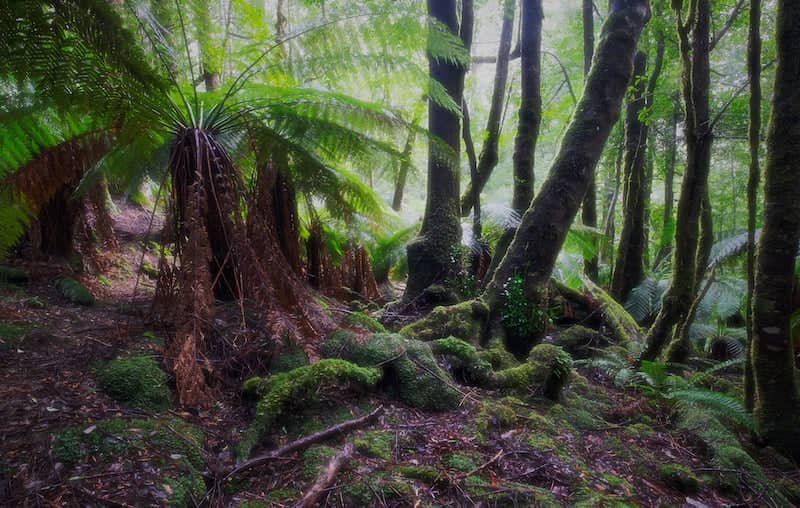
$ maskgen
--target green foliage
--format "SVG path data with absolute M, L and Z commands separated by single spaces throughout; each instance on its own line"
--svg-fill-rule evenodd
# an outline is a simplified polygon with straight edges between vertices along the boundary
M 345 323 L 359 327 L 373 333 L 384 333 L 387 331 L 383 325 L 374 318 L 363 312 L 351 312 L 345 319 Z
M 74 279 L 65 276 L 57 281 L 56 286 L 60 294 L 69 301 L 80 305 L 89 306 L 93 305 L 95 301 L 93 294 L 82 284 Z
M 537 334 L 545 329 L 548 323 L 548 314 L 540 308 L 539 303 L 528 299 L 525 293 L 525 281 L 522 276 L 516 275 L 507 281 L 504 285 L 502 293 L 503 297 L 503 302 L 501 314 L 501 318 L 504 328 L 516 337 L 525 337 Z
M 699 480 L 689 468 L 681 464 L 662 464 L 659 469 L 659 477 L 667 484 L 676 488 L 681 492 L 688 494 L 695 494 L 699 489 Z
M 117 400 L 141 409 L 156 411 L 161 411 L 168 408 L 171 404 L 171 394 L 167 385 L 166 375 L 155 360 L 151 356 L 139 355 L 114 359 L 100 366 L 96 370 L 97 379 L 100 387 L 112 397 Z
M 440 471 L 432 466 L 402 465 L 396 467 L 394 471 L 406 478 L 419 480 L 429 484 L 433 484 L 437 482 L 440 477 Z
M 381 459 L 385 461 L 389 461 L 392 455 L 393 445 L 395 439 L 392 433 L 385 431 L 369 431 L 354 439 L 354 446 L 359 452 L 367 456 Z
M 270 365 L 270 372 L 275 373 L 286 372 L 305 365 L 308 365 L 308 358 L 305 352 L 300 347 L 290 347 L 280 351 L 280 352 L 276 358 L 274 358 Z M 244 385 L 248 385 L 246 381 Z
M 172 495 L 169 497 L 168 506 L 176 508 L 187 508 L 199 505 L 206 493 L 206 486 L 202 475 L 196 473 L 183 475 L 173 478 L 169 478 L 166 483 L 172 491 Z
M 405 337 L 422 341 L 430 341 L 452 336 L 473 343 L 478 343 L 483 322 L 488 315 L 488 307 L 478 300 L 464 302 L 450 306 L 442 306 L 434 308 L 427 316 L 402 328 L 399 333 Z
M 414 237 L 418 228 L 416 224 L 408 227 L 400 229 L 389 234 L 374 233 L 371 237 L 371 242 L 366 243 L 376 281 L 380 283 L 388 281 L 391 270 L 404 258 L 406 253 L 405 249 L 406 243 Z
M 246 457 L 283 414 L 290 408 L 305 404 L 314 399 L 316 392 L 325 384 L 353 385 L 366 388 L 374 386 L 379 380 L 379 371 L 372 368 L 363 368 L 344 360 L 332 359 L 325 359 L 310 365 L 299 367 L 287 372 L 279 373 L 263 381 L 247 380 L 245 388 L 251 388 L 256 384 L 262 383 L 258 390 L 264 394 L 257 404 L 255 418 L 240 442 L 238 452 L 240 457 Z

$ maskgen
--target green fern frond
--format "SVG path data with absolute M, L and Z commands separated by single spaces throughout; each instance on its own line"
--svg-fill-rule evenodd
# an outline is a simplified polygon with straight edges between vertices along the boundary
M 738 399 L 729 396 L 715 391 L 696 389 L 690 389 L 688 390 L 675 390 L 668 393 L 667 398 L 675 401 L 677 406 L 681 407 L 690 406 L 699 406 L 712 412 L 716 415 L 729 420 L 755 433 L 755 427 L 752 416 Z

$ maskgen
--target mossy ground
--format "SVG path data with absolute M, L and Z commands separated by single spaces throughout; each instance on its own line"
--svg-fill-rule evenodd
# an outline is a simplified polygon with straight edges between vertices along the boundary
M 167 385 L 167 376 L 158 363 L 153 357 L 146 355 L 134 355 L 115 359 L 97 366 L 96 373 L 99 387 L 120 402 L 142 409 L 153 411 L 160 411 L 168 408 L 171 404 L 172 395 Z

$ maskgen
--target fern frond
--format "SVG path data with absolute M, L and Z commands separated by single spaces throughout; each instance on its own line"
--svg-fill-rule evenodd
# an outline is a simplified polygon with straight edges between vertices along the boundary
M 755 427 L 752 416 L 747 411 L 743 404 L 737 399 L 721 393 L 708 390 L 694 389 L 687 390 L 675 390 L 668 393 L 667 398 L 674 400 L 679 407 L 692 406 L 698 406 L 711 411 L 718 416 L 722 417 L 744 427 L 752 432 L 755 432 Z

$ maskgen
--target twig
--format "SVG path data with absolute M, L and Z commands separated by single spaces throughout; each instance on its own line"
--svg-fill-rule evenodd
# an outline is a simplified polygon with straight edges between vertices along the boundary
M 316 481 L 295 506 L 295 508 L 306 508 L 315 506 L 320 497 L 335 480 L 338 473 L 354 453 L 354 447 L 352 443 L 347 443 L 343 448 L 332 457 L 325 471 Z
M 463 479 L 468 477 L 484 469 L 501 458 L 504 454 L 504 451 L 501 449 L 488 461 L 481 465 L 474 468 L 470 471 L 462 475 L 459 479 Z
M 368 425 L 375 421 L 384 411 L 384 407 L 381 405 L 369 414 L 365 416 L 338 424 L 321 431 L 299 439 L 282 447 L 244 462 L 233 468 L 230 472 L 226 474 L 223 480 L 227 480 L 233 476 L 250 469 L 269 462 L 283 456 L 306 448 L 314 444 Z

